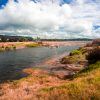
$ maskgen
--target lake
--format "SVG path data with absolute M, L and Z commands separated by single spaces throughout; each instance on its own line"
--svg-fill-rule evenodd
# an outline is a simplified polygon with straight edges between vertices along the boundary
M 10 80 L 18 79 L 24 76 L 26 75 L 24 74 L 22 74 L 21 71 L 26 68 L 32 67 L 36 67 L 36 65 L 48 59 L 50 59 L 58 55 L 60 55 L 66 52 L 69 52 L 73 50 L 74 49 L 76 49 L 80 46 L 61 46 L 58 48 L 52 47 L 54 48 L 46 47 L 42 47 L 30 48 L 26 48 L 13 51 L 9 51 L 3 52 L 0 53 L 0 82 Z M 21 74 L 18 73 L 20 72 Z

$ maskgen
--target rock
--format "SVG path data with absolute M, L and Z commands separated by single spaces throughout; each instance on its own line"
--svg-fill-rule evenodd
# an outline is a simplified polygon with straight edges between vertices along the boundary
M 87 60 L 82 60 L 84 61 L 79 61 L 78 64 L 85 66 L 89 63 L 88 62 Z
M 54 71 L 53 74 L 59 78 L 62 79 L 68 79 L 72 78 L 75 73 L 71 71 Z
M 71 71 L 65 70 L 66 71 L 62 70 L 64 71 L 56 71 L 52 72 L 53 75 L 61 79 L 68 79 L 72 78 L 75 73 Z
M 76 72 L 82 70 L 84 67 L 82 65 L 78 64 L 68 64 L 64 67 L 67 71 L 68 70 Z

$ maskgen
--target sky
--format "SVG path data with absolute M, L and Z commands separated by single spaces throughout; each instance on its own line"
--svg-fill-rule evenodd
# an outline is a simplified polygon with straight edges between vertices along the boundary
M 0 0 L 0 34 L 3 35 L 10 35 L 25 36 L 29 36 L 36 37 L 54 39 L 56 38 L 60 39 L 79 38 L 100 38 L 100 0 Z

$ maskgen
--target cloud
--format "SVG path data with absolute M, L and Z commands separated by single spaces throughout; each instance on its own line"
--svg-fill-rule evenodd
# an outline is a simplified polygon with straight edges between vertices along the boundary
M 3 7 L 3 9 L 0 9 L 0 34 L 13 35 L 27 35 L 35 37 L 39 36 L 42 38 L 68 38 L 87 37 L 91 38 L 95 37 L 95 38 L 99 36 L 100 29 L 94 29 L 94 26 L 100 25 L 100 18 L 99 3 L 100 5 L 99 0 L 96 0 L 95 2 L 92 0 L 74 0 L 69 4 L 64 4 L 62 0 L 35 0 L 34 2 L 30 0 L 16 0 L 19 2 L 14 2 L 14 0 L 9 0 L 9 1 L 6 6 Z

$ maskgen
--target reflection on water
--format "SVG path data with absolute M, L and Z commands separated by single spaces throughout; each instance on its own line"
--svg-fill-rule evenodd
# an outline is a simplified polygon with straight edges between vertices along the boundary
M 42 62 L 47 59 L 52 58 L 54 56 L 56 56 L 65 52 L 68 52 L 74 49 L 78 48 L 78 46 L 62 46 L 58 48 L 39 47 L 37 48 L 27 48 L 14 51 L 12 51 L 4 52 L 0 53 L 0 81 L 4 80 L 8 80 L 15 79 L 19 78 L 23 76 L 22 73 L 20 76 L 19 72 L 20 73 L 22 69 L 35 66 L 37 64 Z

